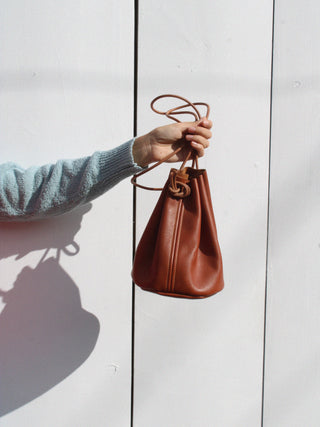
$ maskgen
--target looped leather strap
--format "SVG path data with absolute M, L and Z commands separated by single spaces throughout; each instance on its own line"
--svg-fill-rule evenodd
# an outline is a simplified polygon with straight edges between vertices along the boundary
M 182 122 L 174 115 L 185 114 L 189 114 L 193 116 L 196 121 L 200 120 L 201 116 L 196 106 L 205 106 L 207 110 L 206 114 L 206 118 L 209 118 L 210 108 L 208 104 L 201 102 L 197 102 L 193 103 L 186 99 L 178 95 L 168 94 L 164 94 L 153 99 L 151 103 L 151 109 L 157 113 L 165 116 L 179 123 Z M 190 147 L 181 165 L 179 170 L 175 170 L 176 172 L 172 175 L 177 175 L 171 178 L 169 190 L 173 196 L 180 197 L 187 197 L 190 193 L 190 188 L 187 184 L 187 182 L 182 182 L 181 179 L 185 165 L 192 156 L 194 150 Z M 144 186 L 136 182 L 137 178 L 150 171 L 161 164 L 167 161 L 178 153 L 185 147 L 182 145 L 165 157 L 146 169 L 134 175 L 131 180 L 131 183 L 135 186 L 143 189 L 157 191 L 162 191 L 164 188 L 156 188 Z M 166 111 L 157 110 L 154 105 L 160 98 L 178 98 L 184 102 L 184 104 L 170 109 Z M 192 163 L 192 167 L 196 167 L 198 170 L 198 156 L 194 155 Z M 193 111 L 187 110 L 190 106 Z

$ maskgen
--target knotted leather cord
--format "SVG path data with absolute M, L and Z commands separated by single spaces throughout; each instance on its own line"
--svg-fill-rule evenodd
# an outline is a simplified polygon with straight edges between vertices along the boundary
M 171 119 L 179 123 L 182 122 L 173 115 L 182 114 L 190 114 L 194 117 L 196 121 L 200 120 L 201 116 L 196 106 L 201 105 L 207 108 L 206 118 L 209 118 L 210 108 L 207 103 L 199 102 L 193 103 L 186 99 L 178 95 L 168 94 L 164 94 L 153 99 L 151 103 L 151 109 L 158 114 L 164 115 L 170 119 Z M 190 193 L 190 187 L 186 185 L 188 181 L 186 175 L 183 170 L 187 161 L 190 159 L 194 150 L 190 147 L 188 152 L 179 169 L 175 174 L 171 174 L 170 190 L 173 195 L 177 197 L 187 197 Z M 165 162 L 178 153 L 185 147 L 182 145 L 165 157 L 146 169 L 134 175 L 131 180 L 131 183 L 135 186 L 143 189 L 155 191 L 162 191 L 164 188 L 156 188 L 144 186 L 136 182 L 136 179 L 146 173 L 152 170 L 156 167 Z M 154 105 L 159 99 L 168 97 L 175 98 L 185 101 L 185 104 L 170 109 L 164 112 L 156 109 Z M 195 155 L 192 162 L 192 167 L 196 167 L 198 170 L 198 155 Z M 177 187 L 176 178 L 179 173 L 179 184 L 183 189 Z M 180 111 L 187 108 L 190 107 L 195 111 Z

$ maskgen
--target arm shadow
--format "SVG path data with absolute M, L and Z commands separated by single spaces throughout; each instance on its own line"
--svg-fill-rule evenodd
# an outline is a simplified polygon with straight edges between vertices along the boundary
M 33 251 L 44 249 L 44 255 L 38 265 L 34 268 L 27 266 L 23 268 L 17 276 L 11 290 L 4 292 L 0 281 L 0 295 L 5 306 L 0 313 L 0 417 L 26 404 L 49 390 L 68 376 L 84 363 L 95 347 L 99 333 L 100 327 L 98 319 L 82 307 L 79 290 L 76 284 L 59 263 L 59 255 L 62 250 L 70 256 L 79 253 L 79 247 L 73 238 L 80 228 L 82 217 L 90 210 L 91 204 L 59 217 L 31 223 L 0 224 L 0 260 L 15 255 L 17 260 Z M 57 257 L 45 258 L 51 248 L 57 249 Z

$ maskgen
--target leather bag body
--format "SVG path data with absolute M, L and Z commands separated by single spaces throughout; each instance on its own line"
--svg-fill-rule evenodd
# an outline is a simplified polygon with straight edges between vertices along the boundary
M 222 258 L 218 238 L 206 169 L 198 169 L 198 163 L 193 161 L 193 167 L 185 167 L 178 169 L 171 169 L 170 174 L 138 245 L 135 255 L 132 272 L 132 277 L 135 283 L 145 290 L 168 296 L 187 298 L 204 298 L 212 295 L 222 290 L 224 286 Z
M 188 168 L 191 190 L 190 195 L 184 198 L 176 198 L 169 193 L 170 176 L 163 190 L 142 236 L 136 251 L 132 273 L 133 281 L 143 289 L 165 295 L 190 298 L 205 298 L 218 292 L 224 288 L 222 259 L 217 234 L 206 170 Z M 170 174 L 175 173 L 173 169 Z

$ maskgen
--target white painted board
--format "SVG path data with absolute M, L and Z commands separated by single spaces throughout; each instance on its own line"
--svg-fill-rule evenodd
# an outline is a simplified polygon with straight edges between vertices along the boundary
M 138 132 L 143 133 L 151 127 L 168 122 L 150 111 L 149 105 L 152 98 L 163 93 L 177 93 L 193 101 L 205 101 L 211 105 L 214 124 L 214 136 L 212 146 L 200 164 L 208 170 L 225 271 L 225 288 L 221 293 L 206 300 L 195 301 L 174 299 L 151 294 L 136 288 L 134 423 L 136 427 L 163 427 L 191 426 L 212 427 L 258 426 L 261 420 L 264 310 L 268 164 L 272 21 L 272 1 L 238 3 L 234 1 L 175 2 L 165 3 L 141 0 L 140 4 L 139 25 L 139 67 Z M 157 196 L 143 191 L 138 192 L 137 225 L 139 238 L 150 215 Z M 154 171 L 151 185 L 164 181 L 169 170 Z
M 320 291 L 320 146 L 320 101 L 319 86 L 320 64 L 319 48 L 320 30 L 319 25 L 320 5 L 317 1 L 301 2 L 295 0 L 276 2 L 275 21 L 273 99 L 271 162 L 270 219 L 268 270 L 265 391 L 264 427 L 317 427 L 320 421 L 320 377 L 319 362 L 320 340 L 319 333 L 320 315 L 319 311 Z
M 131 352 L 131 184 L 125 182 L 85 208 L 56 219 L 27 225 L 0 225 L 0 290 L 8 293 L 1 300 L 0 327 L 0 357 L 7 367 L 2 373 L 1 427 L 30 426 L 34 427 L 109 426 L 122 427 L 130 424 Z M 128 1 L 35 1 L 13 0 L 1 3 L 0 26 L 0 61 L 1 93 L 0 98 L 1 162 L 14 161 L 24 166 L 89 155 L 95 151 L 111 148 L 127 140 L 133 135 L 133 3 Z M 61 251 L 60 260 L 55 260 L 57 248 L 66 248 L 69 253 Z M 77 244 L 81 250 L 74 256 L 70 256 Z M 48 247 L 46 261 L 38 263 Z

